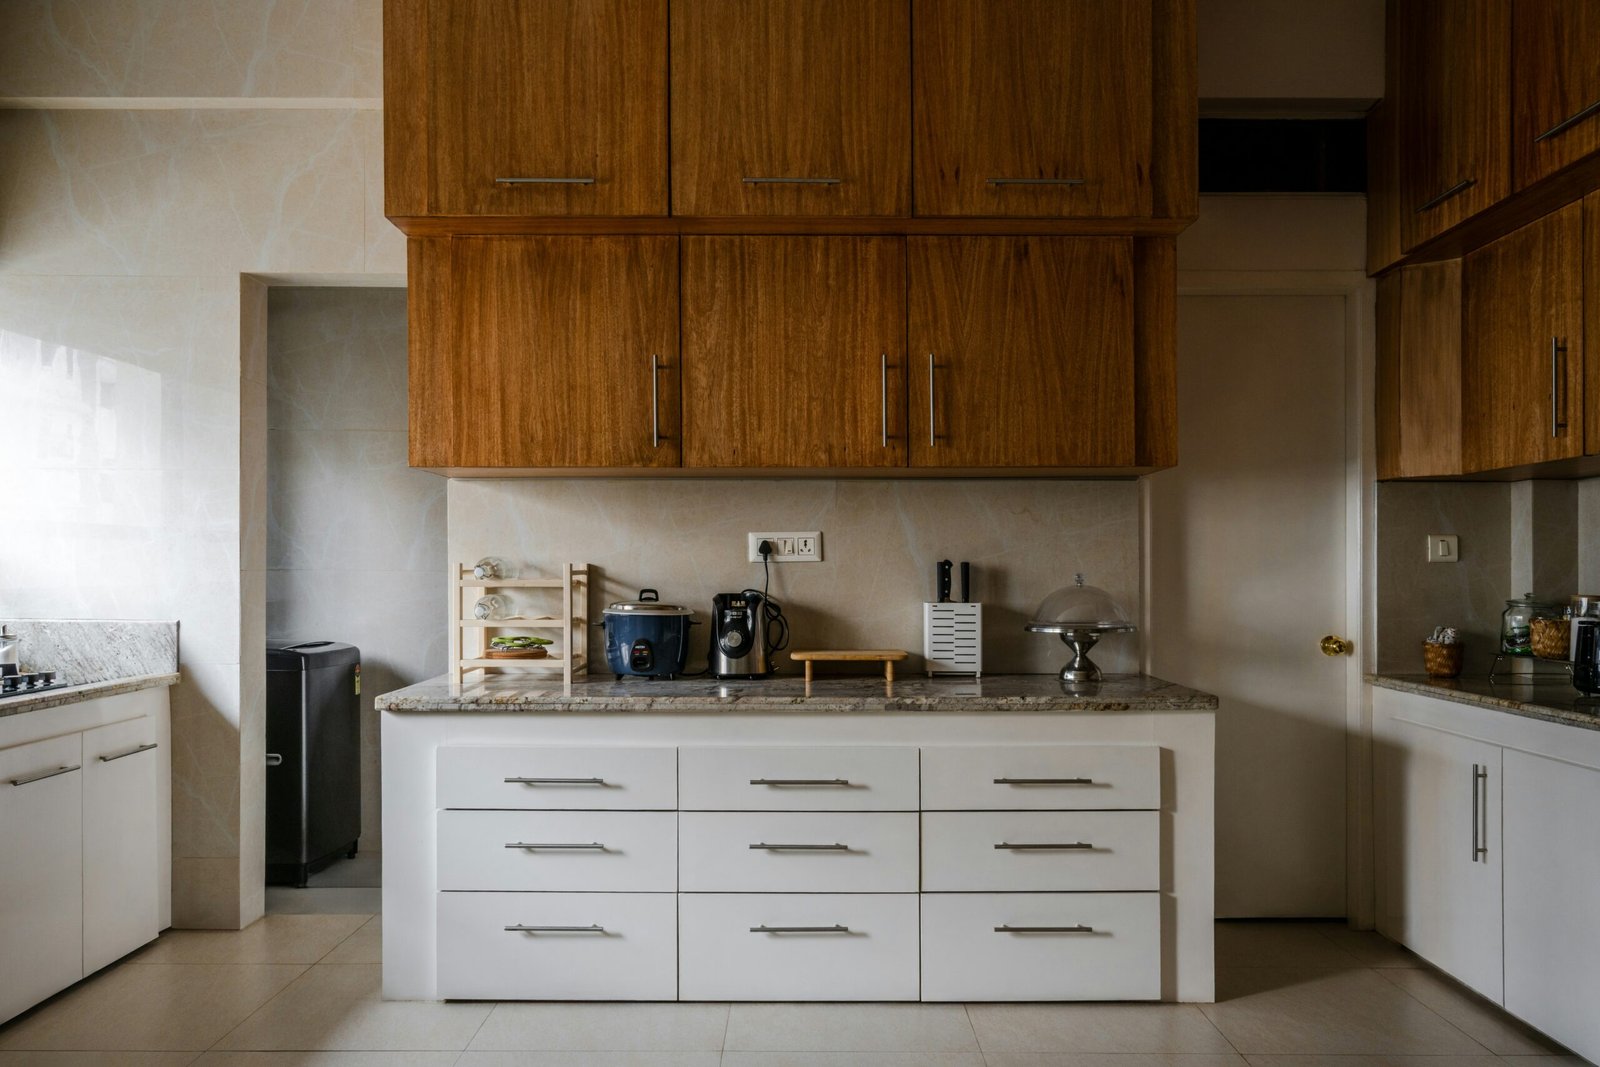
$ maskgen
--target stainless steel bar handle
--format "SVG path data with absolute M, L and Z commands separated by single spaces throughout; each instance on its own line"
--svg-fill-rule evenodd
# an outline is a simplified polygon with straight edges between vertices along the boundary
M 749 785 L 777 787 L 850 787 L 853 783 L 847 779 L 838 778 L 826 779 L 782 779 L 754 778 L 749 780 Z
M 1057 926 L 1014 926 L 1007 924 L 1003 924 L 993 927 L 995 933 L 1094 933 L 1093 927 L 1085 925 Z
M 748 928 L 749 932 L 761 934 L 795 934 L 806 933 L 847 934 L 851 932 L 847 926 L 841 925 L 815 926 L 769 926 L 765 924 Z
M 1083 777 L 1055 778 L 1027 778 L 999 777 L 993 779 L 993 784 L 1020 786 L 1059 785 L 1087 785 L 1094 784 L 1094 779 Z
M 1027 851 L 1068 850 L 1093 850 L 1094 844 L 1085 842 L 1057 843 L 1021 843 L 1001 842 L 992 846 L 997 850 Z
M 158 743 L 143 744 L 112 754 L 99 756 L 98 760 L 103 763 L 110 762 L 158 748 Z
M 494 179 L 496 184 L 509 185 L 593 185 L 597 180 L 593 177 L 498 177 Z
M 503 927 L 506 932 L 533 933 L 591 933 L 606 934 L 605 928 L 599 925 L 575 926 L 536 925 L 514 924 Z
M 928 355 L 928 384 L 929 406 L 929 447 L 936 447 L 936 412 L 935 355 L 931 351 Z
M 1479 842 L 1480 805 L 1479 794 L 1479 780 L 1480 764 L 1474 763 L 1471 767 L 1471 834 L 1472 838 L 1471 847 L 1471 861 L 1477 863 L 1482 853 Z
M 1431 198 L 1415 209 L 1414 214 L 1420 214 L 1438 206 L 1476 184 L 1476 178 L 1466 178 L 1435 196 Z
M 1552 335 L 1550 351 L 1551 382 L 1550 386 L 1551 438 L 1559 437 L 1561 432 L 1567 428 L 1565 413 L 1564 376 L 1562 372 L 1562 364 L 1567 351 L 1567 346 L 1560 343 L 1560 338 Z
M 1567 117 L 1534 138 L 1534 143 L 1538 143 L 1550 138 L 1555 137 L 1596 114 L 1600 114 L 1600 99 Z
M 825 844 L 776 844 L 761 842 L 748 845 L 749 850 L 788 851 L 850 851 L 849 846 L 841 843 Z
M 10 780 L 10 784 L 15 787 L 30 784 L 82 769 L 80 765 L 61 767 Z
M 275 767 L 283 764 L 283 756 L 278 753 L 266 753 L 266 767 Z
M 651 358 L 652 440 L 653 447 L 660 447 L 659 415 L 659 354 L 652 354 Z
M 508 784 L 549 785 L 583 785 L 604 786 L 608 784 L 603 778 L 524 777 L 523 777 L 505 777 L 504 782 Z
M 1473 785 L 1474 797 L 1474 862 L 1481 858 L 1487 863 L 1488 807 L 1487 785 L 1488 773 L 1487 765 L 1474 764 L 1474 781 Z M 1479 795 L 1480 787 L 1482 791 L 1481 801 Z M 1482 828 L 1480 836 L 1480 821 Z
M 1077 186 L 1086 184 L 1086 179 L 1079 177 L 1073 178 L 988 178 L 986 184 L 997 187 L 1012 186 Z
M 880 353 L 880 397 L 881 413 L 882 447 L 887 448 L 889 443 L 887 389 L 887 358 L 886 353 Z
M 743 184 L 760 185 L 794 184 L 801 185 L 837 185 L 842 184 L 842 179 L 834 177 L 803 177 L 781 176 L 747 176 L 742 178 Z
M 545 843 L 511 842 L 504 845 L 505 849 L 538 850 L 580 850 L 607 851 L 607 846 L 600 842 L 580 843 Z

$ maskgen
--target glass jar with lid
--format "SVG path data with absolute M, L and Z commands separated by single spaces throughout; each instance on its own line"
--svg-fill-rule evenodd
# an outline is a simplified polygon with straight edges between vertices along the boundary
M 1531 626 L 1533 617 L 1548 614 L 1550 610 L 1546 604 L 1537 600 L 1531 592 L 1520 598 L 1509 599 L 1502 615 L 1501 636 L 1501 651 L 1506 654 L 1532 655 Z

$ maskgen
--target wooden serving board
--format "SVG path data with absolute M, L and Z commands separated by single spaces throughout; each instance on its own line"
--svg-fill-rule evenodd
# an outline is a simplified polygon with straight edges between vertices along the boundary
M 791 660 L 805 663 L 805 681 L 812 682 L 814 662 L 880 662 L 884 664 L 886 681 L 894 681 L 894 664 L 906 659 L 910 653 L 902 650 L 851 649 L 847 650 L 820 650 L 798 651 L 789 653 Z
M 525 649 L 486 649 L 483 654 L 483 658 L 512 660 L 548 658 L 549 654 L 546 648 L 540 647 Z

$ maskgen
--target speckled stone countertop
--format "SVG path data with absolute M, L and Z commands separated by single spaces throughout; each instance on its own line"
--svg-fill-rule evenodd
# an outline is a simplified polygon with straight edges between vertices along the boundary
M 1529 681 L 1513 681 L 1502 678 L 1492 683 L 1485 677 L 1462 677 L 1454 679 L 1435 679 L 1422 675 L 1376 675 L 1366 677 L 1369 683 L 1384 688 L 1507 712 L 1522 716 L 1590 729 L 1600 729 L 1600 697 L 1585 697 L 1574 688 L 1567 676 L 1546 674 Z
M 4 717 L 51 708 L 97 698 L 113 696 L 145 689 L 176 684 L 179 680 L 179 673 L 173 672 L 133 676 L 50 690 L 35 694 L 0 698 L 0 717 Z
M 393 712 L 441 712 L 464 711 L 616 713 L 724 712 L 732 713 L 995 712 L 1215 711 L 1216 697 L 1146 676 L 1120 675 L 1071 691 L 1053 675 L 991 675 L 979 679 L 902 677 L 889 684 L 879 677 L 819 677 L 808 689 L 802 677 L 782 677 L 753 681 L 614 679 L 608 675 L 588 675 L 567 689 L 561 683 L 506 674 L 454 687 L 444 675 L 377 697 L 377 710 Z

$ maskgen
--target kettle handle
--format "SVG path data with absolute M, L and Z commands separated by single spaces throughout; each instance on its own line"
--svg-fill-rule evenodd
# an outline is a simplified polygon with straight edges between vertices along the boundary
M 638 598 L 640 602 L 659 602 L 659 594 L 657 590 L 652 588 L 645 588 L 640 590 Z

